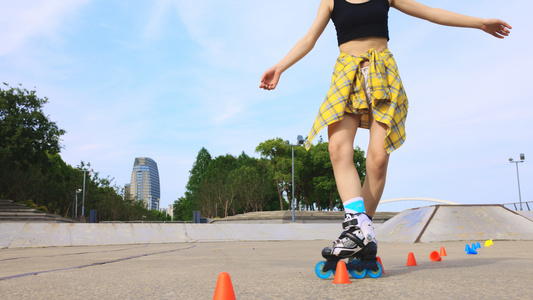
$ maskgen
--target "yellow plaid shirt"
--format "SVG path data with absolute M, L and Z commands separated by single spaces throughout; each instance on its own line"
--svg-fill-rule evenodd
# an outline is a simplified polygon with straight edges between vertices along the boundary
M 375 120 L 388 126 L 386 139 L 384 145 L 388 154 L 401 146 L 405 140 L 405 124 L 408 108 L 408 100 L 402 84 L 396 63 L 391 52 L 387 49 L 377 52 L 373 48 L 357 57 L 342 52 L 336 62 L 329 92 L 321 106 L 305 145 L 308 150 L 314 138 L 324 127 L 343 119 L 345 113 L 361 114 L 360 127 L 369 129 L 369 108 L 362 83 L 364 79 L 360 66 L 361 61 L 368 60 L 370 64 L 368 75 L 368 83 L 370 90 L 373 116 Z

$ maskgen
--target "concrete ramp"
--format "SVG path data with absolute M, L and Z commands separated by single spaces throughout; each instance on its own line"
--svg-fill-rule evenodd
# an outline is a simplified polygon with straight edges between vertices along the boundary
M 533 221 L 533 211 L 518 211 L 517 213 L 523 216 L 532 221 Z
M 437 205 L 407 210 L 385 222 L 375 230 L 378 241 L 391 242 L 410 242 L 408 243 L 443 241 L 481 241 L 490 239 L 497 240 L 533 240 L 533 221 L 500 205 Z

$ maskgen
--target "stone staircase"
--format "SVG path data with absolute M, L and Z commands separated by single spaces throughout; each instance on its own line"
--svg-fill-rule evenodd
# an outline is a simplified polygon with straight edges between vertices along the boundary
M 35 223 L 39 222 L 60 223 L 74 223 L 75 221 L 71 219 L 48 213 L 43 212 L 26 206 L 21 204 L 15 203 L 11 200 L 0 200 L 0 222 L 18 222 Z
M 209 223 L 229 222 L 238 223 L 292 223 L 292 211 L 288 210 L 286 211 L 273 211 L 253 212 L 222 218 L 218 218 L 210 220 Z M 344 219 L 344 211 L 295 211 L 295 223 L 341 223 Z M 399 213 L 395 212 L 376 212 L 374 219 L 374 223 L 382 223 Z

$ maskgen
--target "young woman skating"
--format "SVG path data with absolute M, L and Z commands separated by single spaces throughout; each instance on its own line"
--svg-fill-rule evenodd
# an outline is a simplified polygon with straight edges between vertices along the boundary
M 399 148 L 405 140 L 405 121 L 408 109 L 408 102 L 394 58 L 387 45 L 389 39 L 388 14 L 390 6 L 411 16 L 442 25 L 480 29 L 498 38 L 503 38 L 510 33 L 511 25 L 497 19 L 484 19 L 459 14 L 437 8 L 429 7 L 413 0 L 322 0 L 315 20 L 307 33 L 282 60 L 266 71 L 261 78 L 260 88 L 267 90 L 275 89 L 282 73 L 309 53 L 331 19 L 335 25 L 340 53 L 335 66 L 330 89 L 320 109 L 306 143 L 307 150 L 313 139 L 323 127 L 328 126 L 329 151 L 338 191 L 346 211 L 342 235 L 321 253 L 327 260 L 324 271 L 334 268 L 339 259 L 357 257 L 360 261 L 348 268 L 358 271 L 379 269 L 376 261 L 377 245 L 373 230 L 372 219 L 384 190 L 388 163 L 391 152 Z M 370 130 L 366 161 L 366 177 L 362 187 L 353 160 L 353 143 L 359 127 Z

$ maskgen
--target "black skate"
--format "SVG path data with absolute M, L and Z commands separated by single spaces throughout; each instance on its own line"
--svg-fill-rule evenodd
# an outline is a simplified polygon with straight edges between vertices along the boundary
M 382 267 L 377 261 L 376 255 L 377 253 L 377 242 L 375 241 L 372 223 L 366 214 L 359 214 L 353 215 L 347 214 L 343 227 L 346 230 L 340 235 L 339 239 L 334 242 L 332 246 L 327 247 L 322 250 L 322 255 L 326 260 L 318 263 L 315 268 L 315 273 L 319 278 L 326 279 L 330 277 L 335 272 L 338 262 L 342 259 L 348 259 L 346 266 L 349 273 L 353 277 L 357 279 L 365 277 L 367 274 L 371 277 L 376 278 L 380 277 L 382 273 Z

